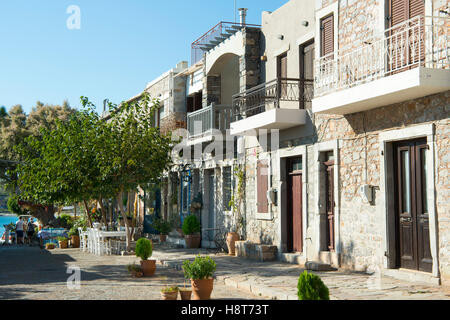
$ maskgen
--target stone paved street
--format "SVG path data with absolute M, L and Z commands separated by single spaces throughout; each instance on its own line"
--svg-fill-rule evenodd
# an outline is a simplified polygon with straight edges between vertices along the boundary
M 220 254 L 216 255 L 212 254 L 217 263 L 217 269 L 216 276 L 219 281 L 224 281 L 226 285 L 244 290 L 262 297 L 266 296 L 271 299 L 297 300 L 297 285 L 298 277 L 304 270 L 301 266 L 277 262 L 266 262 L 262 263 Z M 321 277 L 330 290 L 330 298 L 341 300 L 375 300 L 386 299 L 393 300 L 450 299 L 450 288 L 446 287 L 421 284 L 399 280 L 384 276 L 371 275 L 363 273 L 339 270 L 328 272 L 313 272 Z M 194 259 L 196 253 L 205 254 L 209 252 L 201 248 L 197 251 L 178 249 L 166 249 L 154 251 L 154 256 L 165 264 L 179 269 L 182 259 Z
M 216 253 L 203 249 L 194 250 L 180 249 L 173 249 L 155 244 L 153 258 L 158 260 L 157 271 L 154 277 L 137 279 L 130 276 L 125 265 L 140 260 L 133 256 L 104 256 L 100 257 L 74 249 L 48 251 L 37 248 L 22 247 L 0 248 L 0 299 L 57 299 L 79 300 L 78 299 L 160 300 L 160 288 L 166 284 L 183 286 L 184 282 L 181 266 L 182 260 L 194 258 L 196 254 L 209 254 L 217 261 L 216 279 L 212 299 L 296 299 L 296 288 L 298 276 L 303 270 L 300 266 L 276 262 L 261 263 Z M 349 300 L 380 299 L 450 299 L 450 291 L 448 287 L 432 286 L 397 280 L 389 277 L 378 277 L 360 273 L 339 270 L 330 272 L 314 272 L 321 277 L 330 290 L 331 299 Z M 68 266 L 77 266 L 81 268 L 81 290 L 68 290 L 66 283 L 69 276 L 66 272 Z
M 0 247 L 0 299 L 64 300 L 82 300 L 93 299 L 108 300 L 112 299 L 119 300 L 160 300 L 160 289 L 165 285 L 173 285 L 184 286 L 184 280 L 182 272 L 157 264 L 157 270 L 154 277 L 146 278 L 131 278 L 126 269 L 126 265 L 133 262 L 139 263 L 139 259 L 134 256 L 104 256 L 100 257 L 87 253 L 83 253 L 78 249 L 57 249 L 50 251 L 42 250 L 37 247 Z M 240 290 L 231 290 L 220 281 L 216 281 L 212 295 L 212 299 L 256 299 L 257 297 L 250 293 Z M 77 266 L 81 268 L 81 290 L 70 290 L 67 286 L 67 280 L 70 275 L 66 273 L 68 266 Z

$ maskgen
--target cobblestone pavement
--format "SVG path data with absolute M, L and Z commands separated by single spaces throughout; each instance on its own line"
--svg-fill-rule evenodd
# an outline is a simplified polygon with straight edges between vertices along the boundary
M 216 254 L 204 249 L 193 250 L 164 248 L 155 250 L 153 256 L 166 265 L 179 268 L 183 259 L 193 259 L 196 254 L 211 254 L 216 261 L 217 265 L 216 275 L 218 280 L 223 281 L 229 286 L 251 292 L 257 296 L 286 300 L 297 299 L 297 282 L 299 276 L 304 270 L 301 266 L 278 262 L 257 262 L 222 254 Z M 312 272 L 320 276 L 329 289 L 331 299 L 346 300 L 422 300 L 450 299 L 450 288 L 446 287 L 420 284 L 396 279 L 385 276 L 371 275 L 363 273 L 339 270 L 324 272 Z
M 184 286 L 184 280 L 182 272 L 162 265 L 157 265 L 155 276 L 147 278 L 131 278 L 126 269 L 126 265 L 134 262 L 138 263 L 139 259 L 134 256 L 97 256 L 87 253 L 83 253 L 78 249 L 57 249 L 50 251 L 42 250 L 37 247 L 13 247 L 0 247 L 0 299 L 61 300 L 85 300 L 89 299 L 98 300 L 160 300 L 160 289 L 166 285 L 173 285 Z M 212 299 L 257 299 L 258 297 L 248 292 L 241 290 L 231 290 L 221 281 L 215 281 Z M 77 266 L 81 268 L 81 290 L 70 290 L 67 286 L 67 280 L 70 275 L 67 271 L 67 266 Z

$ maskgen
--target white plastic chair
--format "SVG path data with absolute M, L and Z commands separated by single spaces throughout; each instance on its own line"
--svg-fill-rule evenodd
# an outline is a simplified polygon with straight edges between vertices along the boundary
M 87 251 L 88 247 L 87 244 L 87 235 L 88 235 L 87 231 L 83 231 L 81 227 L 78 228 L 80 240 L 80 250 L 84 252 Z

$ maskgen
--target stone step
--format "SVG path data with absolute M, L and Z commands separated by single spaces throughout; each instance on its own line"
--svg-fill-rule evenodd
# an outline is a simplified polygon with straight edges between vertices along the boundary
M 329 264 L 324 263 L 315 261 L 307 261 L 305 264 L 305 269 L 313 271 L 336 271 L 337 269 L 333 267 Z
M 300 265 L 304 265 L 306 261 L 306 259 L 302 254 L 292 253 L 281 253 L 280 258 L 281 261 L 287 263 Z

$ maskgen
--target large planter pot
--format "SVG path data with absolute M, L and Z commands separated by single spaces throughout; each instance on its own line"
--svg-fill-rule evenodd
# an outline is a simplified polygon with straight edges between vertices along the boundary
M 141 260 L 140 262 L 141 266 L 144 276 L 151 276 L 155 273 L 156 267 L 156 260 Z
M 239 235 L 235 232 L 229 232 L 227 235 L 226 241 L 228 249 L 228 254 L 231 255 L 235 255 L 235 242 L 239 240 Z
M 199 248 L 200 246 L 201 239 L 199 234 L 195 234 L 191 235 L 185 235 L 184 238 L 186 243 L 186 247 L 189 248 Z
M 65 241 L 59 241 L 59 247 L 60 249 L 64 249 L 68 248 L 68 242 L 67 240 Z
M 193 298 L 192 300 L 209 300 L 211 296 L 211 294 L 213 290 L 214 279 L 191 279 L 191 284 L 192 288 Z
M 172 292 L 161 292 L 161 296 L 162 300 L 177 300 L 178 292 L 179 291 L 174 291 Z
M 180 294 L 181 300 L 191 300 L 192 292 L 192 290 L 179 290 Z
M 166 242 L 167 236 L 168 235 L 162 234 L 159 235 L 160 241 L 161 242 Z
M 80 246 L 80 240 L 79 236 L 75 235 L 73 236 L 71 236 L 71 243 L 73 248 L 79 248 Z

